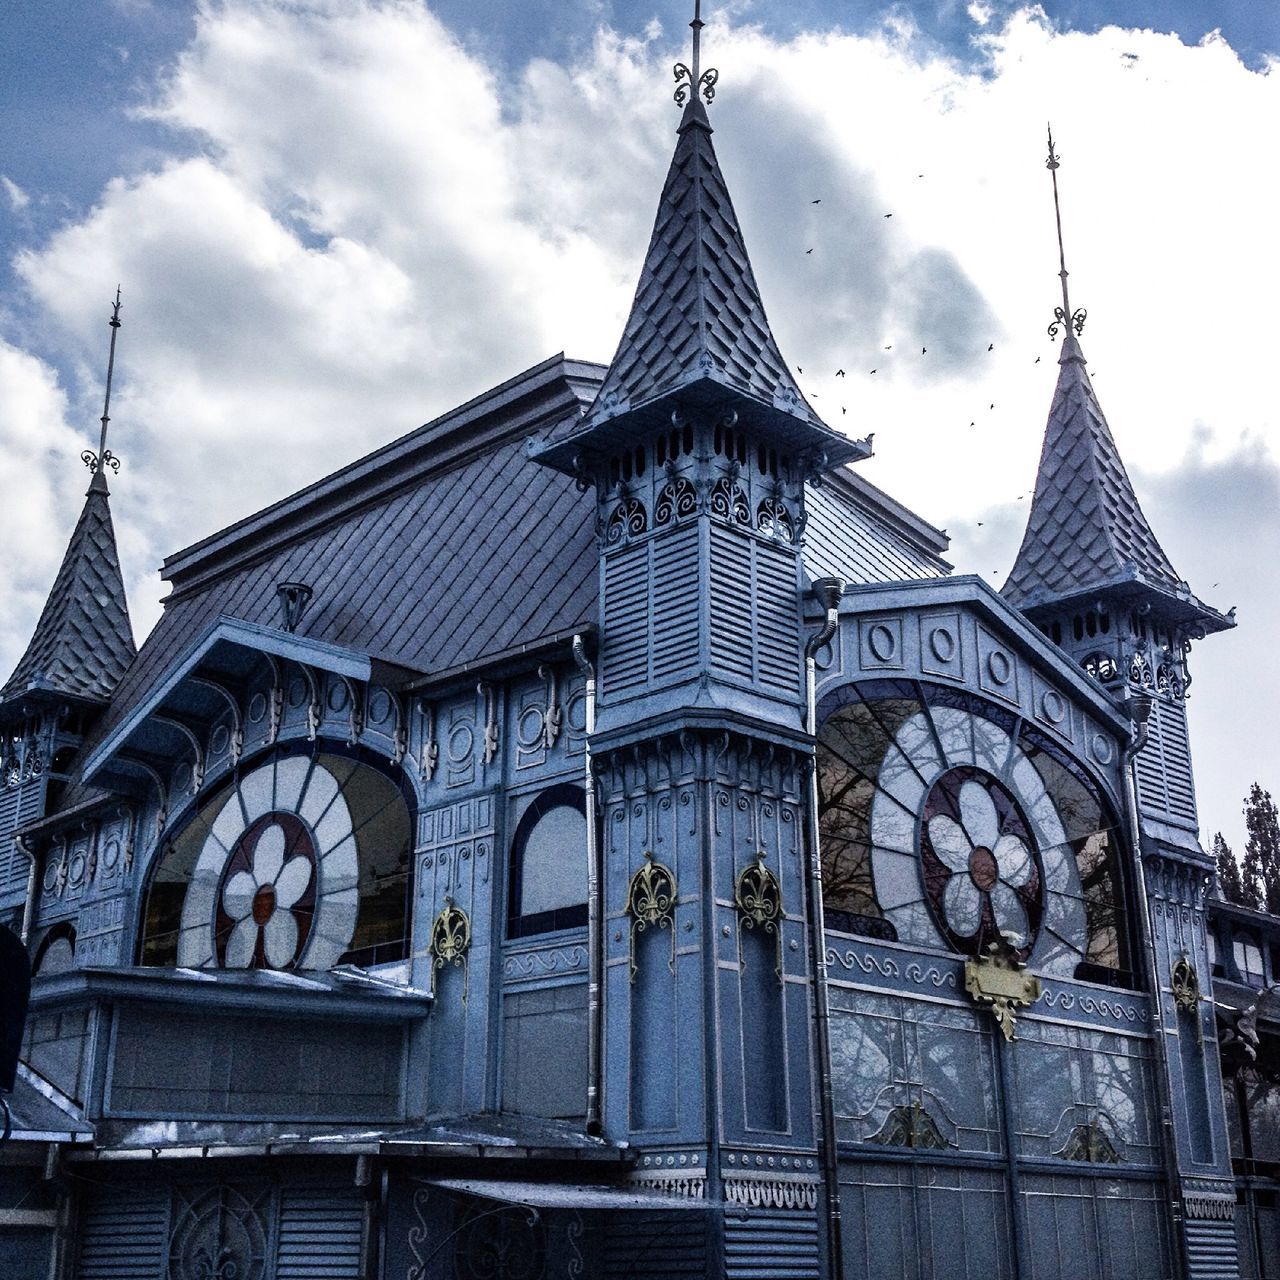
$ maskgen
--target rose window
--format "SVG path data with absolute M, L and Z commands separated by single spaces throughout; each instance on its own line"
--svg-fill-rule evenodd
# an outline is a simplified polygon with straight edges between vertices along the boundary
M 922 865 L 929 901 L 943 928 L 961 950 L 976 951 L 1001 934 L 1015 935 L 1014 947 L 1024 956 L 1030 953 L 1042 917 L 1042 881 L 1029 828 L 1012 796 L 996 778 L 977 768 L 954 768 L 943 774 L 931 788 L 924 806 L 921 842 Z

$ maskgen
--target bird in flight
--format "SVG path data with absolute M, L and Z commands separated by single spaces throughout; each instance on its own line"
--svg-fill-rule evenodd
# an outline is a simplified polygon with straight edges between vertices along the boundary
M 837 370 L 835 376 L 842 377 L 846 376 L 845 372 L 842 368 Z
M 812 254 L 813 250 L 814 249 L 810 248 L 806 250 L 806 254 Z
M 1035 363 L 1040 363 L 1041 361 L 1041 357 L 1037 356 L 1034 362 Z
M 988 347 L 988 352 L 989 352 L 993 351 L 994 347 L 994 343 L 990 343 Z
M 878 371 L 876 369 L 872 369 L 869 373 L 874 374 Z
M 811 200 L 810 204 L 816 205 L 821 203 L 821 198 Z
M 888 345 L 883 349 L 887 351 L 892 349 L 892 344 Z
M 927 348 L 922 346 L 922 350 L 921 354 L 923 355 L 927 352 Z
M 890 218 L 894 215 L 890 212 L 891 213 L 886 213 L 883 215 L 885 219 Z

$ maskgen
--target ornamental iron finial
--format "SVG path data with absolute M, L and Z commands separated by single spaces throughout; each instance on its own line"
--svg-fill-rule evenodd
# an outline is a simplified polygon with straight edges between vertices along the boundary
M 120 288 L 118 284 L 112 315 L 108 322 L 111 329 L 111 334 L 103 413 L 100 420 L 100 437 L 97 451 L 87 450 L 82 452 L 81 459 L 93 474 L 97 475 L 104 467 L 118 474 L 120 461 L 106 446 L 109 418 L 109 411 L 117 333 L 122 323 L 119 317 L 121 305 Z
M 1060 161 L 1056 153 L 1050 125 L 1048 129 L 1048 157 L 1046 164 L 1052 175 L 1054 202 L 1060 262 L 1060 277 L 1062 293 L 1062 306 L 1054 309 L 1054 320 L 1047 329 L 1050 337 L 1057 337 L 1060 328 L 1069 326 L 1078 335 L 1082 333 L 1087 313 L 1083 307 L 1073 312 L 1069 301 L 1068 284 L 1068 272 L 1066 268 L 1058 188 L 1056 174 Z
M 691 67 L 681 62 L 674 64 L 673 71 L 676 87 L 673 97 L 677 105 L 683 107 L 692 95 L 696 98 L 700 94 L 708 105 L 713 101 L 720 72 L 713 68 L 702 72 L 700 61 L 700 36 L 704 23 L 700 17 L 701 0 L 695 0 L 695 14 L 690 26 L 693 32 L 692 37 Z

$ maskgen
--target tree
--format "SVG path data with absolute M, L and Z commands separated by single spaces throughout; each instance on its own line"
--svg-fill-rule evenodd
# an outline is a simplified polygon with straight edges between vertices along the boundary
M 1214 834 L 1212 845 L 1212 854 L 1216 863 L 1219 891 L 1225 901 L 1244 906 L 1255 907 L 1259 904 L 1250 896 L 1239 864 L 1231 848 L 1226 842 L 1221 832 Z
M 1276 915 L 1280 915 L 1280 815 L 1270 793 L 1254 782 L 1246 799 L 1243 810 L 1248 836 L 1244 855 L 1243 876 L 1247 892 L 1255 901 L 1251 904 Z

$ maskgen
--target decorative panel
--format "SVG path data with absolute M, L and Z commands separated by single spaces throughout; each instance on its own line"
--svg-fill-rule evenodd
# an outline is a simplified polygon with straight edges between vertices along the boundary
M 1012 649 L 980 626 L 977 630 L 978 642 L 978 675 L 980 687 L 985 691 L 1014 704 L 1019 703 L 1019 661 Z
M 958 612 L 922 613 L 919 617 L 921 668 L 924 673 L 959 679 L 963 678 L 963 636 Z
M 859 653 L 859 663 L 863 670 L 902 670 L 905 663 L 902 620 L 900 614 L 881 617 L 859 618 L 858 623 Z

